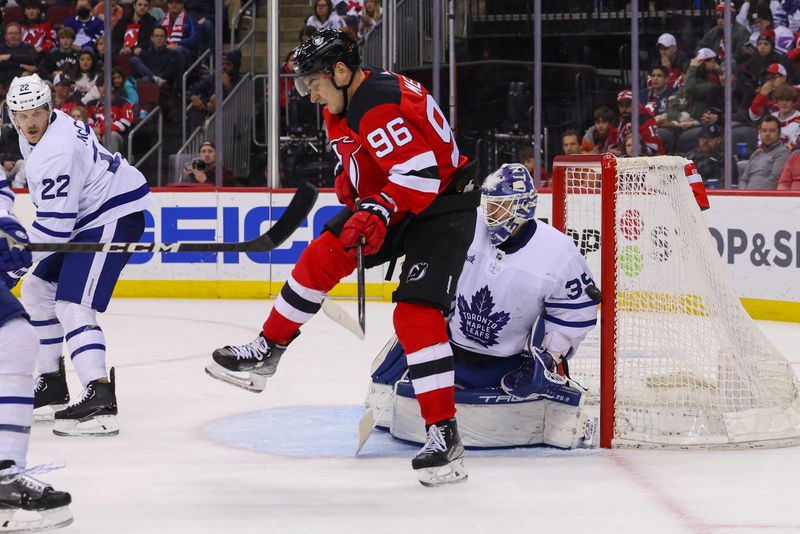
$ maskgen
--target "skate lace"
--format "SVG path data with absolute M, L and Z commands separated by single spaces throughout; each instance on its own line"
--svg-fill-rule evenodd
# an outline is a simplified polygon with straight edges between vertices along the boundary
M 255 359 L 260 360 L 264 358 L 264 356 L 268 349 L 267 340 L 262 336 L 258 336 L 254 341 L 248 344 L 237 346 L 231 346 L 230 349 L 232 353 L 236 356 L 237 360 L 246 359 Z
M 36 382 L 34 388 L 34 392 L 37 393 L 43 390 L 45 381 L 44 382 L 44 378 L 40 375 L 36 378 Z
M 91 384 L 86 386 L 83 390 L 79 399 L 73 404 L 69 407 L 75 407 L 79 406 L 83 403 L 92 398 L 93 389 Z
M 47 485 L 29 476 L 32 475 L 39 475 L 46 474 L 53 471 L 64 468 L 66 464 L 60 463 L 50 463 L 36 466 L 23 468 L 15 466 L 0 470 L 0 483 L 5 485 L 10 484 L 23 477 L 30 479 L 41 485 Z
M 422 454 L 440 451 L 444 453 L 447 449 L 444 436 L 440 428 L 436 425 L 431 425 L 428 430 L 427 439 L 419 454 Z

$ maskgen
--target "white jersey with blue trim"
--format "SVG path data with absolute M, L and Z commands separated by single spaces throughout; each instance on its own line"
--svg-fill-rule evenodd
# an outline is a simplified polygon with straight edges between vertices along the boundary
M 507 357 L 518 354 L 523 350 L 539 317 L 544 321 L 544 333 L 559 332 L 571 342 L 573 354 L 580 343 L 597 322 L 597 304 L 585 294 L 585 286 L 594 283 L 588 265 L 571 238 L 542 221 L 533 221 L 524 228 L 521 247 L 513 251 L 505 252 L 491 244 L 482 209 L 479 207 L 475 234 L 457 287 L 455 303 L 448 325 L 452 342 L 471 352 L 498 357 Z
M 154 199 L 144 176 L 118 153 L 112 154 L 101 145 L 92 129 L 85 123 L 75 120 L 61 111 L 54 110 L 46 131 L 39 142 L 34 145 L 30 144 L 23 135 L 19 136 L 20 149 L 25 161 L 25 171 L 32 202 L 36 208 L 36 218 L 28 232 L 32 242 L 68 242 L 79 232 L 102 226 L 132 213 L 141 211 L 153 203 Z M 34 253 L 34 261 L 40 261 L 50 253 Z

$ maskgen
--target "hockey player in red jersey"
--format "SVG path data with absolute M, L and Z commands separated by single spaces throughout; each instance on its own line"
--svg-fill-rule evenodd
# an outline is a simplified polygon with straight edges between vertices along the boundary
M 362 244 L 366 267 L 376 266 L 405 255 L 397 291 L 393 294 L 395 331 L 408 357 L 409 373 L 427 430 L 427 442 L 411 463 L 425 486 L 466 479 L 462 456 L 464 451 L 455 421 L 453 360 L 444 315 L 448 312 L 474 231 L 479 192 L 461 193 L 468 175 L 466 158 L 460 154 L 448 122 L 431 95 L 418 82 L 391 72 L 360 68 L 359 50 L 351 38 L 337 30 L 320 31 L 296 49 L 295 62 L 298 91 L 323 107 L 330 142 L 342 165 L 334 183 L 339 201 L 348 206 L 330 220 L 321 234 L 305 249 L 257 337 L 252 343 L 215 350 L 207 372 L 215 378 L 255 391 L 261 391 L 290 342 L 298 335 L 300 327 L 318 311 L 328 291 L 356 268 L 356 246 Z

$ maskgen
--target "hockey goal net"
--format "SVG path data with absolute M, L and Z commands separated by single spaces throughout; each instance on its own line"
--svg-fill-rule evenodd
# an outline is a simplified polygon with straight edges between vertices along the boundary
M 571 236 L 587 259 L 602 296 L 599 325 L 570 360 L 571 376 L 590 390 L 588 399 L 600 401 L 602 447 L 758 447 L 800 444 L 800 387 L 791 366 L 757 327 L 742 306 L 685 177 L 683 158 L 666 156 L 645 158 L 618 158 L 607 156 L 563 156 L 555 159 L 553 177 L 553 225 Z

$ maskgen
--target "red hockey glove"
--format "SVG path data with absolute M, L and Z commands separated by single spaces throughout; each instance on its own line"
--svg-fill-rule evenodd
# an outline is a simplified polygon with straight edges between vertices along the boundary
M 351 255 L 355 255 L 355 248 L 361 237 L 364 237 L 363 252 L 367 256 L 376 253 L 381 247 L 384 241 L 390 219 L 395 210 L 394 202 L 385 192 L 379 195 L 360 200 L 357 206 L 357 210 L 346 222 L 340 234 L 340 240 L 343 246 Z
M 335 193 L 339 202 L 353 211 L 356 211 L 355 192 L 349 177 L 340 162 L 336 167 L 336 176 L 334 184 Z

